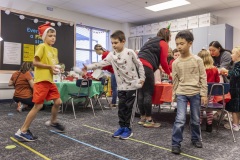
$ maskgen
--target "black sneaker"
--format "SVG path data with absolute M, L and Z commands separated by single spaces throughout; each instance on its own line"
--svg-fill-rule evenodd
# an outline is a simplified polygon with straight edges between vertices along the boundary
M 20 128 L 15 134 L 15 139 L 16 137 L 18 141 L 23 142 L 31 142 L 36 140 L 38 138 L 34 137 L 33 137 L 32 133 L 29 131 L 28 131 L 25 133 L 21 132 Z
M 181 150 L 179 146 L 172 146 L 172 151 L 171 152 L 175 154 L 180 154 L 181 152 Z
M 28 133 L 34 138 L 32 139 L 36 139 L 34 140 L 38 139 L 38 136 L 34 136 L 30 130 L 28 128 L 27 133 Z
M 46 127 L 47 126 L 49 126 L 53 127 L 56 132 L 65 132 L 65 127 L 59 123 L 58 122 L 56 123 L 52 123 L 49 121 L 45 122 Z
M 197 148 L 202 148 L 203 147 L 202 142 L 198 141 L 193 141 L 192 144 Z
M 207 124 L 206 122 L 206 132 L 212 132 L 212 124 Z

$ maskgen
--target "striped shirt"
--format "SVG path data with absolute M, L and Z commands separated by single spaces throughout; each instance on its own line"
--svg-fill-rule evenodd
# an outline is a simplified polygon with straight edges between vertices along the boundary
M 189 57 L 185 58 L 184 59 L 180 57 L 175 60 L 172 65 L 172 69 L 173 87 L 173 100 L 175 100 L 176 95 L 181 95 L 192 96 L 198 94 L 200 94 L 200 96 L 207 96 L 207 80 L 205 68 L 202 59 L 196 55 L 191 54 Z

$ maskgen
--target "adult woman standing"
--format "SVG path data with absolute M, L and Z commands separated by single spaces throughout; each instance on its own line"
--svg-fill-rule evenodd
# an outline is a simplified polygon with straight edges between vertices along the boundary
M 138 101 L 138 105 L 140 112 L 141 116 L 141 120 L 137 123 L 144 126 L 145 127 L 159 127 L 160 125 L 161 124 L 154 123 L 151 116 L 152 108 L 152 96 L 154 89 L 154 73 L 159 67 L 159 65 L 161 65 L 164 71 L 169 75 L 170 73 L 167 60 L 168 54 L 168 43 L 170 40 L 171 34 L 169 29 L 167 28 L 163 28 L 158 31 L 156 38 L 154 37 L 145 43 L 143 47 L 140 50 L 138 56 L 143 64 L 145 72 L 146 79 L 144 84 L 142 88 L 140 90 L 139 88 Z
M 21 112 L 23 108 L 23 104 L 27 105 L 32 108 L 34 105 L 33 101 L 32 103 L 33 93 L 33 89 L 32 91 L 33 85 L 33 80 L 32 76 L 30 72 L 32 68 L 32 63 L 30 62 L 23 62 L 23 63 L 20 68 L 20 70 L 13 73 L 8 85 L 10 86 L 14 86 L 15 88 L 15 90 L 13 100 L 18 103 L 17 111 Z
M 117 105 L 117 85 L 116 80 L 113 69 L 111 65 L 104 67 L 101 69 L 109 71 L 111 74 L 111 81 L 112 97 L 112 102 L 111 106 L 114 107 L 118 106 Z M 96 44 L 94 47 L 95 52 L 99 55 L 102 55 L 102 60 L 106 58 L 109 53 L 109 51 L 108 51 L 99 44 Z
M 209 51 L 211 55 L 213 58 L 214 62 L 214 66 L 215 66 L 220 69 L 220 68 L 224 68 L 228 70 L 232 67 L 232 64 L 231 51 L 223 48 L 221 44 L 217 41 L 212 41 L 209 45 Z M 223 80 L 225 83 L 229 83 L 229 78 L 228 80 L 227 76 L 223 75 L 222 74 Z

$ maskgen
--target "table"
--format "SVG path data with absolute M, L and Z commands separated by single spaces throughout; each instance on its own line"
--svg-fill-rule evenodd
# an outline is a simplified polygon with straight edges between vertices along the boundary
M 152 98 L 152 104 L 157 105 L 159 105 L 163 103 L 164 102 L 172 102 L 172 93 L 173 85 L 171 84 L 166 84 L 162 83 L 160 84 L 155 84 L 154 88 L 154 92 Z M 214 102 L 218 102 L 222 101 L 222 96 L 214 96 L 213 102 L 214 100 Z M 226 103 L 230 101 L 231 97 L 229 92 L 228 94 L 226 94 L 224 98 Z
M 55 83 L 57 87 L 60 94 L 60 97 L 63 103 L 64 103 L 69 99 L 69 95 L 67 94 L 72 93 L 78 93 L 79 89 L 80 88 L 76 86 L 76 81 L 64 81 L 62 82 L 57 82 Z M 95 95 L 99 95 L 102 90 L 103 92 L 103 87 L 101 83 L 101 81 L 94 81 L 93 79 L 92 84 L 90 88 L 90 97 L 94 97 Z M 87 89 L 86 88 L 82 88 L 81 91 L 83 93 L 87 93 Z M 43 104 L 49 104 L 52 102 L 50 101 L 46 102 Z
M 159 105 L 163 103 L 164 102 L 172 102 L 172 91 L 173 85 L 171 84 L 166 83 L 162 83 L 160 84 L 155 84 L 154 88 L 154 92 L 152 98 L 152 104 L 157 105 Z

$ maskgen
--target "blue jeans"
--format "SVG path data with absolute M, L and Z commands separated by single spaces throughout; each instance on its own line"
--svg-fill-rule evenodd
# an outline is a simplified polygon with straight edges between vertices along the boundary
M 191 114 L 190 118 L 191 132 L 191 140 L 192 142 L 197 141 L 199 141 L 200 137 L 200 115 L 201 99 L 200 94 L 198 94 L 193 96 L 177 95 L 177 113 L 173 128 L 172 137 L 172 146 L 176 146 L 181 147 L 181 143 L 183 139 L 183 134 L 184 126 L 186 121 L 187 107 L 188 101 L 190 104 L 190 110 Z
M 111 77 L 111 82 L 112 96 L 112 104 L 117 104 L 116 100 L 117 102 L 117 93 L 118 95 L 117 90 L 117 85 L 115 76 L 112 72 Z

